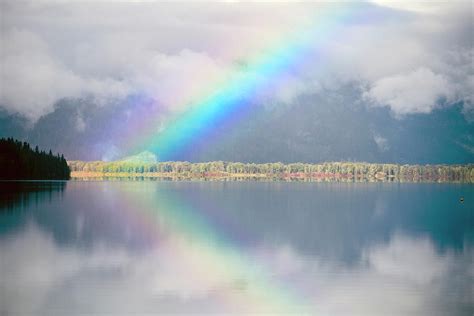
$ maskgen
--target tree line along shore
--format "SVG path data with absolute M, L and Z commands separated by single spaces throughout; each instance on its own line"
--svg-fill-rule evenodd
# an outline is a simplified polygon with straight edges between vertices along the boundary
M 0 180 L 68 180 L 70 177 L 70 169 L 63 155 L 58 154 L 54 155 L 51 150 L 47 153 L 36 146 L 34 150 L 27 142 L 18 141 L 12 138 L 0 138 Z
M 308 163 L 248 163 L 219 161 L 196 163 L 177 161 L 162 162 L 120 161 L 107 162 L 101 161 L 68 161 L 61 155 L 39 150 L 37 146 L 33 149 L 28 143 L 8 138 L 0 138 L 0 180 L 66 180 L 71 177 L 76 179 L 119 178 L 160 178 L 183 179 L 262 179 L 324 181 L 378 181 L 401 182 L 447 182 L 474 183 L 474 164 L 454 165 L 424 165 L 390 164 L 355 162 L 329 162 L 312 164 Z
M 68 161 L 72 178 L 117 178 L 130 177 L 153 178 L 192 179 L 267 179 L 333 181 L 372 181 L 403 182 L 449 182 L 474 183 L 474 164 L 460 165 L 409 165 L 354 162 L 329 162 L 313 164 L 305 163 L 261 163 L 263 164 L 218 161 L 198 163 L 182 162 L 178 161 L 174 162 L 142 163 L 138 162 L 118 161 L 113 162 L 95 161 L 90 162 L 80 161 Z

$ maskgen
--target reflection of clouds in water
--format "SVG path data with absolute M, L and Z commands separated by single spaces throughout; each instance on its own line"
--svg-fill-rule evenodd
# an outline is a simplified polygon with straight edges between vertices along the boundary
M 99 246 L 91 254 L 76 249 L 66 248 L 58 248 L 54 241 L 52 236 L 46 234 L 31 223 L 22 233 L 10 238 L 0 241 L 0 253 L 2 254 L 0 262 L 1 280 L 0 285 L 2 302 L 0 312 L 7 311 L 6 315 L 18 313 L 37 313 L 51 291 L 67 279 L 74 278 L 81 270 L 112 269 L 127 263 L 128 259 L 124 251 L 115 251 L 111 253 L 105 253 L 103 247 Z
M 400 235 L 395 235 L 387 247 L 385 245 L 376 247 L 367 252 L 365 256 L 370 265 L 378 274 L 387 276 L 420 284 L 425 284 L 433 282 L 437 278 L 442 277 L 448 270 L 452 256 L 440 256 L 436 253 L 436 249 L 429 239 L 413 239 Z
M 354 266 L 348 266 L 339 262 L 329 261 L 319 257 L 302 256 L 289 247 L 284 247 L 273 251 L 261 250 L 267 257 L 265 261 L 273 263 L 273 271 L 278 278 L 291 284 L 295 290 L 310 299 L 315 315 L 465 315 L 471 315 L 474 305 L 472 298 L 472 276 L 469 271 L 474 268 L 472 257 L 474 253 L 472 248 L 466 248 L 463 253 L 455 253 L 449 250 L 440 255 L 429 238 L 412 238 L 396 233 L 387 244 L 380 244 L 369 248 L 363 253 L 361 261 Z
M 383 217 L 386 213 L 388 209 L 388 204 L 387 200 L 379 195 L 376 198 L 375 202 L 374 211 L 374 218 L 381 217 Z
M 180 244 L 191 242 L 186 240 L 180 240 L 167 243 L 148 253 L 136 254 L 121 248 L 107 248 L 100 244 L 89 251 L 57 246 L 52 237 L 30 225 L 25 232 L 0 242 L 2 280 L 0 287 L 2 312 L 8 315 L 20 313 L 48 314 L 101 313 L 164 312 L 222 312 L 229 308 L 229 304 L 245 304 L 247 290 L 253 286 L 252 281 L 243 274 L 240 280 L 230 280 L 226 273 L 210 273 L 206 275 L 195 275 L 192 265 L 193 258 L 201 253 L 199 247 Z M 301 255 L 289 246 L 275 248 L 257 247 L 248 251 L 258 264 L 264 261 L 269 274 L 280 284 L 304 298 L 311 304 L 315 314 L 344 315 L 357 315 L 408 314 L 425 315 L 456 313 L 452 308 L 471 308 L 469 298 L 469 280 L 445 287 L 446 283 L 453 282 L 450 273 L 455 270 L 457 275 L 472 276 L 472 251 L 468 249 L 463 253 L 446 252 L 440 255 L 429 239 L 415 239 L 400 235 L 394 235 L 387 245 L 377 245 L 365 251 L 359 264 L 350 267 L 315 257 Z M 176 247 L 189 251 L 184 259 L 176 255 Z M 453 290 L 450 297 L 446 298 L 447 290 Z

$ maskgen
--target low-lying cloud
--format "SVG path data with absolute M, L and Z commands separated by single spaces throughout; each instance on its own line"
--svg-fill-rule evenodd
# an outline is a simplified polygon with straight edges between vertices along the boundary
M 435 74 L 431 70 L 424 68 L 420 68 L 406 75 L 400 74 L 389 77 L 386 77 L 376 81 L 370 89 L 366 92 L 365 96 L 379 106 L 389 106 L 393 112 L 399 115 L 414 113 L 428 113 L 439 104 L 440 100 L 444 100 L 448 103 L 453 103 L 455 92 L 451 84 L 443 75 Z
M 206 4 L 198 3 L 175 5 L 167 3 L 107 1 L 91 5 L 80 2 L 34 1 L 4 1 L 0 6 L 3 20 L 0 35 L 2 44 L 0 52 L 0 107 L 11 113 L 20 114 L 32 122 L 53 111 L 58 101 L 69 98 L 76 99 L 91 97 L 104 104 L 133 95 L 145 95 L 170 110 L 180 111 L 213 92 L 235 76 L 252 70 L 237 65 L 251 60 L 276 43 L 299 33 L 321 10 L 321 3 L 279 4 L 234 3 Z M 322 86 L 335 89 L 344 82 L 359 82 L 365 89 L 364 97 L 368 104 L 375 106 L 388 106 L 396 117 L 417 113 L 429 113 L 442 103 L 446 106 L 458 101 L 465 101 L 467 112 L 471 111 L 473 85 L 472 56 L 472 19 L 469 2 L 444 3 L 430 9 L 423 5 L 397 6 L 383 1 L 355 4 L 348 18 L 338 21 L 339 29 L 315 50 L 314 56 L 306 56 L 302 66 L 282 74 L 273 90 L 265 92 L 265 98 L 291 104 L 296 96 L 317 91 Z

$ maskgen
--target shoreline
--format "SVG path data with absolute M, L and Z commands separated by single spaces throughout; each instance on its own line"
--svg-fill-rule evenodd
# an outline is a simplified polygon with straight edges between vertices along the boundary
M 343 174 L 337 173 L 333 174 L 297 173 L 266 174 L 260 173 L 228 173 L 224 172 L 216 173 L 191 173 L 169 172 L 106 172 L 84 171 L 71 171 L 71 180 L 81 181 L 108 180 L 146 180 L 161 180 L 184 181 L 190 180 L 209 181 L 275 181 L 298 182 L 327 182 L 380 183 L 450 183 L 471 184 L 474 182 L 451 180 L 449 181 L 437 179 L 418 178 L 410 179 L 397 179 L 394 177 L 387 177 L 377 176 L 373 177 L 359 176 L 355 177 L 351 174 Z
M 393 182 L 400 183 L 404 182 L 469 183 L 474 183 L 474 164 L 456 165 L 416 165 L 381 163 L 351 162 L 327 162 L 314 164 L 308 163 L 248 163 L 216 161 L 194 163 L 178 161 L 156 162 L 140 162 L 118 161 L 109 162 L 99 161 L 68 161 L 72 179 L 104 179 L 117 178 L 188 180 L 192 179 L 199 180 L 262 180 L 332 182 Z

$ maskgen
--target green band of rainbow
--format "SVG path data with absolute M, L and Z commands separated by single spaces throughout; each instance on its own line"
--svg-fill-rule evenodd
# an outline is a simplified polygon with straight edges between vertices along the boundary
M 324 47 L 328 40 L 338 32 L 338 27 L 349 21 L 350 14 L 353 10 L 351 4 L 324 6 L 317 12 L 311 25 L 306 25 L 283 40 L 280 44 L 268 49 L 268 52 L 252 59 L 244 72 L 238 72 L 231 76 L 229 81 L 220 86 L 213 89 L 214 93 L 208 95 L 198 102 L 188 107 L 187 111 L 178 115 L 167 123 L 165 129 L 158 133 L 148 131 L 152 128 L 146 126 L 133 132 L 134 135 L 130 141 L 135 148 L 146 149 L 156 152 L 161 160 L 167 160 L 174 157 L 181 151 L 192 146 L 193 142 L 202 138 L 220 124 L 224 124 L 228 118 L 238 115 L 252 105 L 249 101 L 263 90 L 268 89 L 284 74 L 298 67 L 302 67 L 307 60 L 313 57 L 317 57 L 318 48 Z

